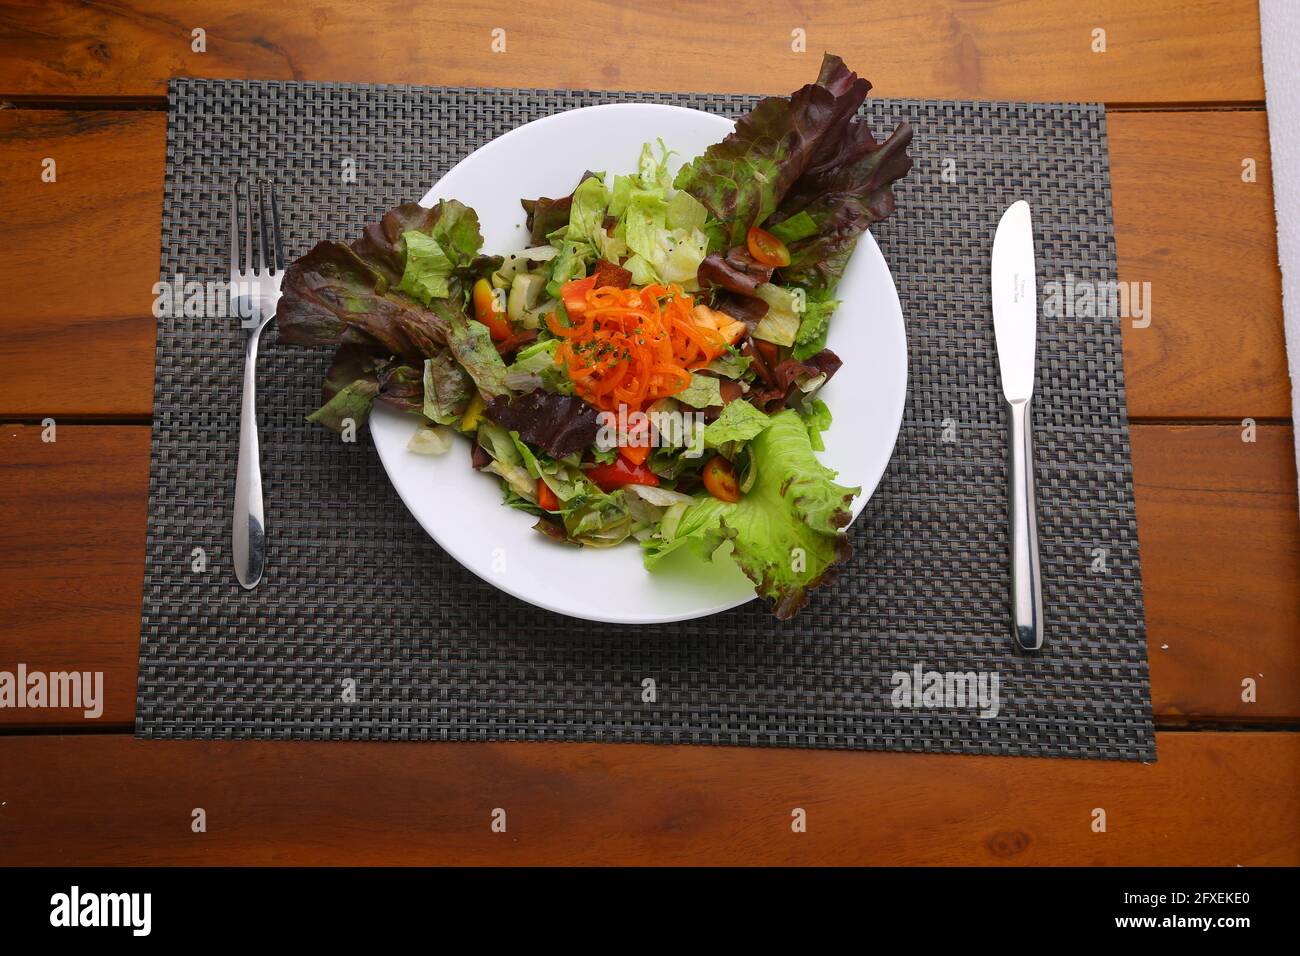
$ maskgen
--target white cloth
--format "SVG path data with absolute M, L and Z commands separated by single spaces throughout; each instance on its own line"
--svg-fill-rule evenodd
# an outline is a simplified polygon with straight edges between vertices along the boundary
M 1288 360 L 1292 385 L 1293 421 L 1300 426 L 1300 3 L 1295 0 L 1260 0 L 1261 33 L 1274 193 L 1278 234 L 1278 253 L 1282 276 L 1284 318 Z M 1300 428 L 1296 428 L 1297 467 L 1300 468 Z

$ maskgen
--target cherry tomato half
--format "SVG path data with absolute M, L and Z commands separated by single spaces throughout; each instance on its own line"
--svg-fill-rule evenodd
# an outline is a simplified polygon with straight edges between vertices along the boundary
M 789 251 L 783 242 L 771 233 L 756 226 L 749 229 L 747 235 L 747 247 L 752 257 L 762 264 L 776 268 L 787 266 L 791 261 Z
M 503 341 L 511 335 L 511 328 L 504 311 L 498 311 L 498 299 L 488 279 L 478 279 L 472 290 L 472 298 L 475 318 L 487 327 L 494 341 Z
M 714 497 L 725 502 L 738 502 L 741 496 L 738 482 L 734 468 L 729 460 L 717 454 L 707 462 L 703 470 L 702 476 L 705 487 Z

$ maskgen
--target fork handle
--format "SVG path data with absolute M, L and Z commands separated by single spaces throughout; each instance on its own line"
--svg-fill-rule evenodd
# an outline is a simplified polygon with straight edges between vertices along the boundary
M 240 419 L 240 437 L 233 525 L 233 547 L 235 571 L 240 584 L 246 589 L 255 588 L 260 582 L 264 568 L 266 544 L 255 395 L 256 377 L 255 367 L 260 336 L 267 323 L 263 320 L 246 337 L 244 372 Z

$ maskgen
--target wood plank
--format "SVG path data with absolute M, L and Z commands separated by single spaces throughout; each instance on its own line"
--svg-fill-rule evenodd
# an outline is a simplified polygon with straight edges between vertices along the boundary
M 235 9 L 217 0 L 187 3 L 183 13 L 166 0 L 127 0 L 109 5 L 57 0 L 0 6 L 0 95 L 163 96 L 168 76 L 243 77 L 426 84 L 786 92 L 811 79 L 821 50 L 832 48 L 876 83 L 881 96 L 1152 102 L 1258 101 L 1263 99 L 1258 16 L 1254 0 L 1094 0 L 1088 4 L 1059 0 L 918 4 L 911 0 L 824 0 L 807 5 L 770 1 L 736 6 L 698 0 L 663 5 L 573 0 L 560 16 L 548 17 L 512 0 L 481 0 L 473 4 L 413 4 L 399 0 L 290 0 Z M 206 51 L 192 51 L 194 28 L 206 30 Z M 792 51 L 793 30 L 804 30 L 807 53 Z M 493 29 L 505 29 L 505 52 L 493 53 Z M 1106 30 L 1106 52 L 1092 52 L 1095 29 Z M 618 42 L 592 43 L 597 33 Z
M 110 415 L 148 417 L 152 404 L 154 321 L 148 311 L 157 270 L 160 224 L 159 204 L 165 131 L 163 118 L 146 113 L 0 112 L 0 233 L 11 256 L 0 274 L 0 353 L 7 373 L 0 377 L 0 415 L 27 419 L 51 413 L 87 417 Z M 1148 329 L 1124 329 L 1128 398 L 1131 417 L 1287 418 L 1289 410 L 1266 127 L 1262 112 L 1204 112 L 1112 114 L 1109 120 L 1116 233 L 1122 279 L 1151 282 L 1155 313 Z M 86 281 L 73 296 L 51 296 L 48 290 L 66 288 L 67 248 L 74 251 Z M 48 185 L 39 183 L 40 159 L 49 152 L 59 156 L 60 182 Z M 53 347 L 80 388 L 66 388 L 67 377 L 44 374 Z M 1258 159 L 1256 184 L 1240 182 L 1240 161 L 1245 155 Z M 1232 318 L 1225 322 L 1221 296 L 1206 294 L 1211 289 L 1232 289 Z M 1207 204 L 1201 191 L 1214 183 L 1225 199 Z
M 51 415 L 149 415 L 152 406 L 155 323 L 151 313 L 152 287 L 158 278 L 166 116 L 146 112 L 102 113 L 3 110 L 0 116 L 0 244 L 5 250 L 5 265 L 0 271 L 0 414 L 23 417 Z M 54 159 L 55 182 L 42 182 L 43 160 Z
M 1135 490 L 1143 571 L 1154 711 L 1169 718 L 1293 719 L 1300 714 L 1300 515 L 1291 428 L 1260 426 L 1254 443 L 1244 442 L 1239 426 L 1136 426 L 1132 441 Z M 1255 680 L 1257 702 L 1243 701 L 1243 679 Z
M 1242 443 L 1238 430 L 1221 426 L 1136 425 L 1131 429 L 1155 714 L 1165 721 L 1210 718 L 1270 722 L 1300 718 L 1300 524 L 1289 426 L 1262 425 L 1255 444 Z M 144 426 L 63 426 L 56 445 L 41 444 L 39 427 L 9 426 L 2 433 L 7 453 L 0 467 L 0 498 L 18 506 L 0 529 L 0 668 L 10 669 L 20 661 L 45 670 L 70 668 L 106 671 L 106 710 L 98 725 L 127 726 L 133 721 L 147 487 L 149 436 Z M 85 726 L 79 713 L 0 709 L 0 724 L 56 726 Z M 1256 704 L 1241 701 L 1241 680 L 1254 675 L 1259 690 Z
M 720 747 L 562 744 L 424 744 L 147 742 L 116 735 L 0 738 L 0 765 L 12 768 L 0 795 L 0 857 L 11 865 L 562 864 L 981 865 L 1299 865 L 1300 736 L 1289 733 L 1165 733 L 1158 736 L 1158 762 L 1152 765 L 1059 759 L 832 752 Z M 793 807 L 806 810 L 807 832 L 796 834 L 790 827 Z M 493 833 L 489 825 L 494 808 L 506 810 L 506 833 Z M 1093 809 L 1105 809 L 1107 832 L 1092 832 Z M 206 833 L 193 833 L 193 809 L 206 813 Z
M 1108 117 L 1115 229 L 1121 281 L 1150 283 L 1151 323 L 1143 329 L 1124 321 L 1125 362 L 1131 417 L 1290 418 L 1290 385 L 1285 352 L 1267 118 L 1263 111 L 1192 113 L 1114 113 Z M 1243 182 L 1243 160 L 1255 160 L 1255 182 Z
M 0 433 L 5 455 L 0 459 L 0 500 L 6 502 L 7 519 L 0 523 L 0 669 L 13 672 L 20 662 L 40 671 L 103 671 L 105 706 L 101 717 L 88 721 L 80 710 L 0 709 L 0 726 L 128 726 L 134 719 L 139 627 L 143 581 L 150 441 L 149 428 L 57 425 L 53 444 L 41 441 L 42 427 L 4 426 Z

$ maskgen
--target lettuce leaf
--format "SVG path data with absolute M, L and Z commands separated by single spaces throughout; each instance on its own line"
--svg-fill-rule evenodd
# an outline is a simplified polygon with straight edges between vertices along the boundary
M 560 252 L 552 261 L 549 275 L 545 290 L 549 298 L 559 298 L 562 286 L 571 280 L 585 277 L 587 270 L 587 264 L 594 255 L 589 244 L 577 241 L 563 240 L 560 245 Z
M 546 242 L 548 236 L 569 224 L 574 193 L 557 199 L 543 197 L 533 200 L 520 200 L 526 214 L 526 227 L 529 231 L 531 244 L 535 246 Z M 578 185 L 595 176 L 592 172 L 588 171 L 583 173 Z
M 850 503 L 861 490 L 834 483 L 835 473 L 816 460 L 804 421 L 791 409 L 771 416 L 769 423 L 748 446 L 757 475 L 752 487 L 736 504 L 703 497 L 686 510 L 671 537 L 650 538 L 643 542 L 645 564 L 650 569 L 666 554 L 684 546 L 694 546 L 708 556 L 726 541 L 732 542 L 732 558 L 756 585 L 757 593 L 772 600 L 775 617 L 786 620 L 805 604 L 809 590 L 830 580 L 835 566 L 851 557 L 852 548 L 843 530 L 851 520 Z
M 414 203 L 402 204 L 386 212 L 379 221 L 365 225 L 360 238 L 350 245 L 355 254 L 387 279 L 390 286 L 396 286 L 405 272 L 407 260 L 406 236 L 413 231 L 432 239 L 451 260 L 454 268 L 462 269 L 471 265 L 481 248 L 482 239 L 477 216 L 474 210 L 455 200 L 443 200 L 429 209 Z
M 396 365 L 388 360 L 376 360 L 344 386 L 326 377 L 324 392 L 324 405 L 307 416 L 307 420 L 336 432 L 341 432 L 349 420 L 358 428 L 368 422 L 374 402 L 381 402 L 400 411 L 421 414 L 422 390 L 419 371 L 406 365 Z M 339 362 L 336 358 L 329 375 L 338 375 Z
M 769 231 L 787 245 L 798 240 L 817 234 L 818 230 L 817 224 L 806 211 L 802 211 L 783 221 L 771 224 Z
M 641 174 L 616 177 L 609 212 L 617 218 L 614 236 L 624 242 L 631 256 L 624 265 L 632 274 L 633 284 L 675 283 L 690 291 L 696 287 L 698 269 L 708 251 L 709 240 L 703 228 L 707 219 L 707 210 L 689 194 L 680 192 L 670 195 L 671 186 L 666 171 L 667 150 L 658 162 L 654 157 L 648 143 L 642 151 Z
M 783 406 L 802 409 L 815 396 L 818 391 L 842 366 L 842 362 L 832 350 L 824 348 L 806 360 L 790 359 L 781 362 L 773 369 L 769 369 L 762 384 L 756 383 L 745 398 L 764 411 Z
M 593 176 L 583 180 L 575 190 L 571 205 L 568 231 L 565 236 L 566 240 L 595 242 L 595 234 L 604 232 L 604 219 L 609 196 L 601 178 Z
M 685 191 L 675 191 L 668 201 L 666 212 L 666 224 L 669 229 L 696 230 L 705 230 L 708 218 L 708 210 L 696 199 Z
M 408 231 L 402 235 L 407 252 L 403 275 L 396 288 L 428 306 L 436 298 L 447 298 L 450 294 L 449 281 L 454 263 L 434 238 L 418 231 Z
M 755 288 L 753 294 L 768 304 L 768 310 L 751 332 L 754 338 L 771 342 L 779 346 L 794 346 L 801 323 L 799 312 L 798 298 L 791 290 L 769 283 L 763 283 Z
M 766 227 L 789 236 L 790 264 L 779 271 L 783 282 L 805 287 L 811 299 L 830 300 L 862 232 L 893 213 L 896 203 L 891 184 L 909 173 L 913 162 L 907 151 L 913 132 L 910 125 L 902 122 L 883 143 L 876 140 L 864 119 L 845 123 L 841 135 L 825 140 L 813 165 L 792 185 Z M 845 85 L 853 75 L 838 57 L 826 56 L 818 83 L 832 88 Z
M 578 397 L 555 394 L 539 390 L 511 398 L 500 397 L 487 401 L 486 416 L 495 423 L 518 434 L 528 444 L 542 449 L 555 458 L 563 458 L 589 448 L 595 441 L 599 429 L 596 410 Z
M 801 413 L 809 434 L 810 444 L 815 451 L 824 451 L 824 444 L 820 434 L 832 425 L 832 416 L 829 408 L 824 401 L 817 399 L 808 404 Z
M 673 152 L 668 150 L 661 137 L 657 141 L 659 148 L 659 157 L 655 157 L 654 150 L 650 143 L 643 144 L 638 163 L 637 177 L 643 189 L 656 189 L 666 194 L 673 180 L 668 171 L 668 161 Z
M 825 297 L 825 291 L 819 290 L 815 296 L 805 296 L 803 309 L 794 342 L 793 357 L 798 360 L 806 359 L 822 351 L 825 347 L 830 320 L 839 302 Z
M 423 388 L 423 401 L 422 412 L 426 418 L 439 424 L 449 425 L 458 421 L 464 413 L 472 397 L 473 383 L 470 377 L 448 353 L 441 352 L 425 361 L 422 380 Z
M 571 543 L 592 547 L 611 547 L 625 541 L 633 529 L 633 519 L 629 511 L 622 489 L 606 494 L 591 485 L 592 493 L 581 495 L 564 504 L 562 519 L 565 537 Z
M 896 209 L 892 183 L 907 174 L 913 163 L 906 151 L 912 137 L 911 126 L 902 123 L 883 144 L 876 141 L 865 123 L 853 124 L 855 152 L 845 153 L 843 164 L 805 178 L 789 195 L 777 215 L 780 223 L 782 217 L 807 217 L 816 225 L 816 232 L 789 244 L 791 263 L 779 271 L 784 282 L 805 287 L 811 297 L 818 294 L 828 298 L 832 295 L 861 234 L 872 224 L 888 217 Z
M 906 174 L 913 164 L 906 152 L 913 133 L 909 124 L 901 123 L 883 143 L 876 140 L 865 120 L 854 118 L 872 85 L 848 69 L 840 58 L 827 53 L 817 80 L 785 98 L 766 98 L 738 122 L 735 131 L 677 174 L 676 185 L 696 197 L 724 226 L 729 253 L 709 255 L 700 268 L 700 287 L 717 286 L 730 292 L 731 309 L 717 304 L 731 315 L 743 311 L 735 303 L 753 300 L 761 283 L 803 287 L 808 306 L 795 329 L 788 313 L 774 315 L 758 332 L 759 337 L 794 350 L 795 359 L 807 359 L 824 348 L 828 321 L 835 308 L 834 292 L 862 232 L 894 211 L 892 183 Z M 753 273 L 740 254 L 748 227 L 761 225 L 788 244 L 792 261 L 773 276 Z
M 366 347 L 378 355 L 396 355 L 418 363 L 445 344 L 448 327 L 446 320 L 415 300 L 393 290 L 402 273 L 389 277 L 378 265 L 362 259 L 347 245 L 328 241 L 317 244 L 312 250 L 289 266 L 282 284 L 282 295 L 277 306 L 277 329 L 280 343 L 309 346 L 353 344 Z
M 447 322 L 447 345 L 457 362 L 472 379 L 485 400 L 508 394 L 506 383 L 506 367 L 492 340 L 488 328 L 480 322 L 470 320 L 462 313 L 453 313 L 448 310 L 444 315 Z
M 732 441 L 748 441 L 754 438 L 770 424 L 770 417 L 750 403 L 741 399 L 735 399 L 725 405 L 718 418 L 704 428 L 704 440 L 706 447 L 715 448 Z
M 749 369 L 751 363 L 751 359 L 743 355 L 733 347 L 729 347 L 727 351 L 709 363 L 708 370 L 731 379 L 741 379 Z
M 667 202 L 661 195 L 645 190 L 640 190 L 631 195 L 621 220 L 624 238 L 630 251 L 652 263 L 657 254 L 660 236 L 666 229 Z
M 603 258 L 616 262 L 626 255 L 626 246 L 622 239 L 612 239 L 603 227 L 610 196 L 601 177 L 588 172 L 568 200 L 569 219 L 562 228 L 549 234 L 551 241 L 557 245 L 559 252 L 551 261 L 545 289 L 549 298 L 559 298 L 561 288 L 566 282 L 586 276 L 593 261 Z
M 523 348 L 516 354 L 514 362 L 506 369 L 506 385 L 512 392 L 526 392 L 540 388 L 548 392 L 569 395 L 574 394 L 574 387 L 565 370 L 564 366 L 556 362 L 555 353 L 560 343 L 556 338 L 537 341 Z
M 475 211 L 452 199 L 428 208 L 413 203 L 397 206 L 367 225 L 354 243 L 322 242 L 287 268 L 277 309 L 278 339 L 285 344 L 338 347 L 323 392 L 324 405 L 310 419 L 338 431 L 346 419 L 364 423 L 375 399 L 407 412 L 421 413 L 426 409 L 423 372 L 426 359 L 445 360 L 449 345 L 457 361 L 473 369 L 491 393 L 499 354 L 488 355 L 466 328 L 464 308 L 471 283 L 500 267 L 502 259 L 478 254 L 483 240 Z
M 642 542 L 644 567 L 651 572 L 664 557 L 684 547 L 692 548 L 707 558 L 725 542 L 720 530 L 722 513 L 733 506 L 711 496 L 705 496 L 696 499 L 692 505 L 688 506 L 671 532 L 648 538 Z
M 379 388 L 378 381 L 359 379 L 339 390 L 321 407 L 307 417 L 307 421 L 323 425 L 336 433 L 340 433 L 349 420 L 355 425 L 359 425 L 367 420 Z
M 380 390 L 375 399 L 399 411 L 414 414 L 422 414 L 423 404 L 423 390 L 422 371 L 415 367 L 404 365 L 396 365 L 390 362 L 378 376 Z
M 743 244 L 748 228 L 762 224 L 777 210 L 788 191 L 805 172 L 837 154 L 848 123 L 867 96 L 872 84 L 847 71 L 840 59 L 827 54 L 818 82 L 806 85 L 788 97 L 765 97 L 736 122 L 736 130 L 679 171 L 674 184 L 696 197 L 725 228 L 729 246 Z
M 418 370 L 398 363 L 394 359 L 375 355 L 365 347 L 346 343 L 337 350 L 322 387 L 322 406 L 306 419 L 340 433 L 349 419 L 359 427 L 367 422 L 374 401 L 381 401 L 403 412 L 420 413 L 422 405 L 422 387 Z
M 715 377 L 692 372 L 690 384 L 686 388 L 672 396 L 677 401 L 698 409 L 723 405 L 720 387 L 720 381 Z

